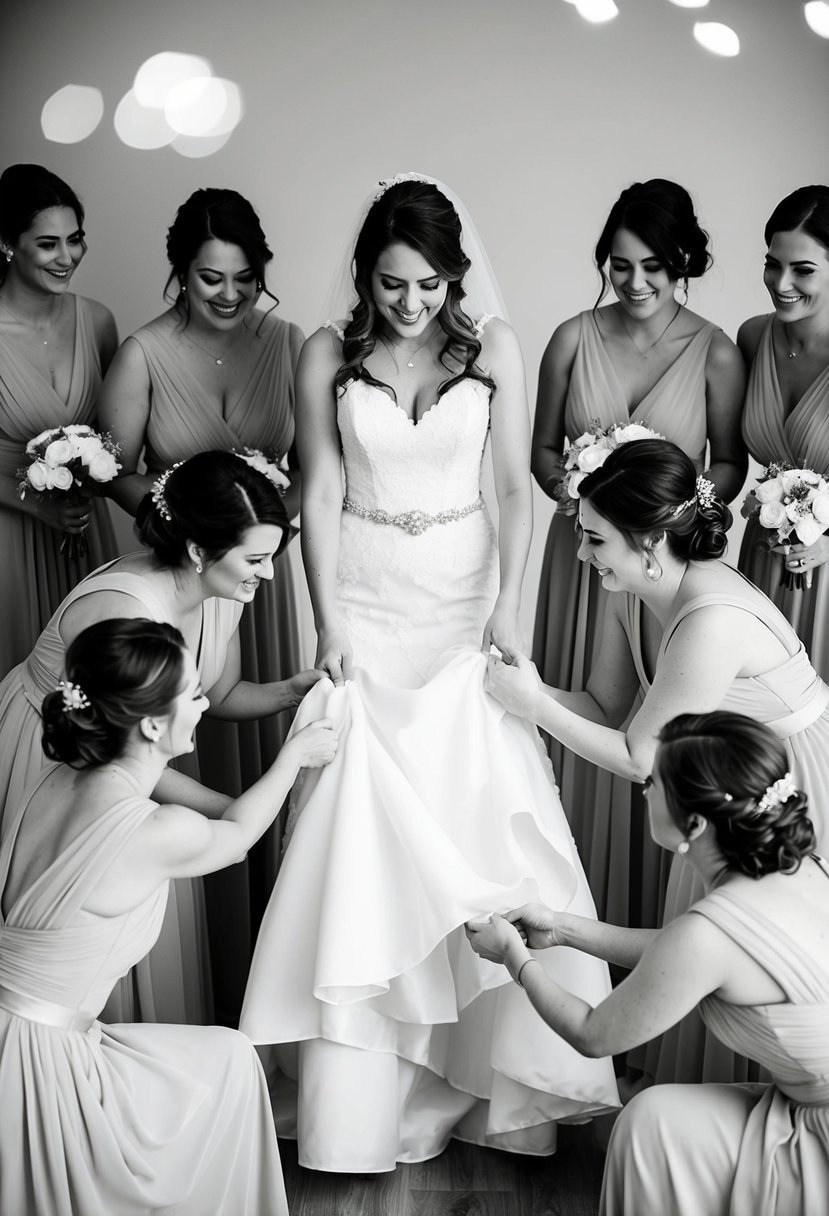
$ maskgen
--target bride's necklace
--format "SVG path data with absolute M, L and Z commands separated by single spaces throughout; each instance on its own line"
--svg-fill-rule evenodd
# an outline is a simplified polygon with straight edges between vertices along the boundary
M 647 360 L 650 353 L 661 342 L 681 311 L 682 305 L 677 302 L 675 310 L 670 319 L 654 341 L 643 349 L 638 345 L 625 322 L 623 311 L 620 309 L 618 316 L 625 333 L 633 346 L 641 358 Z
M 400 369 L 395 351 L 395 344 L 388 341 L 381 332 L 378 336 L 390 355 L 398 372 Z M 432 336 L 431 334 L 410 354 L 410 358 L 406 363 L 407 368 L 414 368 L 416 356 L 425 348 L 429 345 Z

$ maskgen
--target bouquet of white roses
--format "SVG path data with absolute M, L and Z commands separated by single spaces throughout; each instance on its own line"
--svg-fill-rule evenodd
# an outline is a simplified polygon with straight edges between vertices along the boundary
M 662 435 L 640 422 L 631 422 L 627 424 L 614 424 L 603 428 L 597 421 L 565 449 L 563 457 L 563 475 L 558 487 L 556 495 L 560 503 L 559 509 L 571 514 L 575 509 L 575 500 L 579 498 L 578 488 L 583 478 L 600 467 L 615 448 L 626 442 L 645 439 L 664 439 Z
M 755 486 L 746 496 L 741 513 L 746 518 L 757 518 L 760 525 L 770 533 L 766 539 L 770 547 L 791 543 L 792 539 L 807 546 L 812 545 L 829 528 L 829 481 L 811 469 L 796 469 L 783 462 L 774 462 L 767 467 Z M 781 569 L 780 585 L 790 589 L 804 587 L 803 572 L 790 571 L 783 561 Z
M 245 447 L 241 450 L 234 449 L 234 454 L 268 478 L 280 494 L 284 496 L 291 483 L 287 467 L 287 457 L 275 455 L 271 459 L 259 449 Z
M 101 435 L 85 424 L 71 424 L 44 431 L 29 441 L 24 452 L 30 463 L 18 469 L 18 494 L 22 501 L 30 493 L 40 500 L 52 500 L 58 496 L 64 501 L 84 502 L 90 498 L 98 486 L 114 479 L 121 466 L 115 459 L 120 447 L 107 435 Z M 72 557 L 84 555 L 88 549 L 82 532 L 65 535 L 60 550 Z

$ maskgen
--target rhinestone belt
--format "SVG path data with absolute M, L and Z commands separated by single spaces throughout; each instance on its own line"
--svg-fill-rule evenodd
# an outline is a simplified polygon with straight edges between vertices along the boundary
M 479 497 L 475 502 L 464 507 L 447 510 L 432 514 L 419 510 L 412 510 L 394 514 L 381 509 L 370 509 L 362 507 L 346 497 L 343 501 L 343 509 L 360 517 L 382 524 L 398 527 L 412 535 L 419 535 L 434 525 L 450 523 L 464 518 L 483 508 L 483 500 Z

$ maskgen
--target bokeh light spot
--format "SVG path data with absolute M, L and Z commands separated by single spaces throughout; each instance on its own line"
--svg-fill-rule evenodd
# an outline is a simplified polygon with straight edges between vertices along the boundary
M 114 127 L 121 141 L 131 147 L 144 150 L 160 148 L 170 143 L 176 135 L 169 125 L 161 110 L 142 106 L 131 89 L 120 101 L 114 115 Z
M 41 127 L 46 140 L 67 144 L 80 142 L 92 134 L 101 121 L 104 111 L 103 97 L 99 89 L 88 86 L 68 84 L 53 94 L 45 103 L 41 113 Z
M 695 23 L 693 30 L 694 37 L 701 46 L 713 53 L 721 56 L 732 57 L 738 55 L 740 50 L 740 44 L 738 36 L 734 30 L 724 24 L 711 22 L 707 23 Z
M 144 106 L 163 109 L 168 95 L 171 89 L 182 82 L 192 78 L 212 75 L 212 66 L 206 59 L 190 54 L 165 51 L 157 54 L 146 60 L 137 71 L 134 82 L 133 91 L 138 102 Z
M 804 7 L 804 13 L 807 24 L 813 32 L 824 38 L 829 38 L 829 4 L 824 0 L 810 0 Z
M 619 11 L 617 6 L 613 0 L 575 0 L 576 9 L 585 20 L 592 23 L 601 23 L 615 18 Z
M 188 158 L 199 158 L 209 156 L 220 150 L 229 141 L 232 131 L 224 134 L 204 137 L 200 136 L 176 135 L 170 146 L 181 155 Z
M 179 134 L 191 136 L 209 136 L 230 134 L 237 124 L 242 114 L 241 92 L 234 82 L 213 77 L 199 77 L 177 84 L 169 91 L 164 110 L 168 123 Z

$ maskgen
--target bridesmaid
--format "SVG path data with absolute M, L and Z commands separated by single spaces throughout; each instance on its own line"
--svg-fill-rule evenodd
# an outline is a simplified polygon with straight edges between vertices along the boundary
M 596 305 L 558 325 L 542 357 L 532 447 L 532 471 L 540 487 L 554 500 L 561 476 L 561 450 L 597 421 L 603 427 L 637 419 L 680 446 L 702 472 L 710 443 L 709 476 L 724 500 L 732 500 L 745 480 L 746 458 L 739 431 L 744 379 L 738 349 L 721 330 L 676 299 L 679 288 L 687 301 L 689 279 L 702 276 L 711 263 L 707 234 L 700 226 L 688 191 L 672 181 L 654 179 L 626 188 L 612 208 L 594 252 L 603 287 Z M 659 873 L 662 858 L 646 831 L 642 795 L 549 740 L 551 758 L 599 914 L 621 924 L 656 925 L 664 879 Z M 607 596 L 594 569 L 577 561 L 578 537 L 569 511 L 559 505 L 551 524 L 542 567 L 532 655 L 546 684 L 577 691 L 583 689 L 597 651 Z M 611 286 L 617 301 L 599 307 Z
M 796 467 L 807 467 L 826 475 L 829 471 L 829 186 L 815 185 L 797 189 L 775 208 L 764 230 L 768 250 L 763 277 L 775 312 L 747 320 L 740 329 L 738 343 L 750 370 L 742 431 L 751 456 L 763 465 L 783 459 Z M 811 546 L 796 544 L 787 549 L 769 550 L 757 520 L 748 520 L 738 567 L 773 599 L 801 637 L 813 663 L 824 679 L 829 679 L 829 580 L 822 568 L 829 558 L 829 537 L 823 536 Z M 804 575 L 804 588 L 787 590 L 779 586 L 784 561 L 790 571 Z
M 129 337 L 119 349 L 105 383 L 101 403 L 101 419 L 121 445 L 123 469 L 112 495 L 131 514 L 159 471 L 204 450 L 254 448 L 284 456 L 292 451 L 294 436 L 294 371 L 304 336 L 297 326 L 274 315 L 276 300 L 266 286 L 266 267 L 273 256 L 252 205 L 235 190 L 210 188 L 196 191 L 179 209 L 167 236 L 167 253 L 171 268 L 165 291 L 174 283 L 176 294 L 173 306 Z M 219 1020 L 234 1024 L 241 1002 L 255 933 L 274 880 L 279 858 L 279 829 L 274 828 L 245 862 L 207 883 L 212 937 L 228 935 L 228 947 L 213 959 Z M 288 553 L 276 560 L 273 581 L 262 589 L 240 624 L 243 678 L 259 683 L 287 679 L 301 668 L 297 611 Z M 199 731 L 200 776 L 208 784 L 234 796 L 252 783 L 273 760 L 286 736 L 289 720 L 283 715 L 240 726 L 208 723 Z M 299 509 L 300 476 L 294 467 L 284 501 L 290 517 Z M 257 311 L 256 303 L 263 291 L 274 303 L 268 312 Z M 147 472 L 137 471 L 142 451 Z
M 112 313 L 97 301 L 75 295 L 70 289 L 75 270 L 86 253 L 83 206 L 70 186 L 40 165 L 15 164 L 0 175 L 0 386 L 0 545 L 6 573 L 0 583 L 0 678 L 27 655 L 58 604 L 83 576 L 117 553 L 116 541 L 104 501 L 71 506 L 18 498 L 16 470 L 26 464 L 24 450 L 28 441 L 45 429 L 72 423 L 95 424 L 95 411 L 102 378 L 118 344 Z M 59 551 L 66 533 L 85 534 L 88 556 L 73 559 Z

